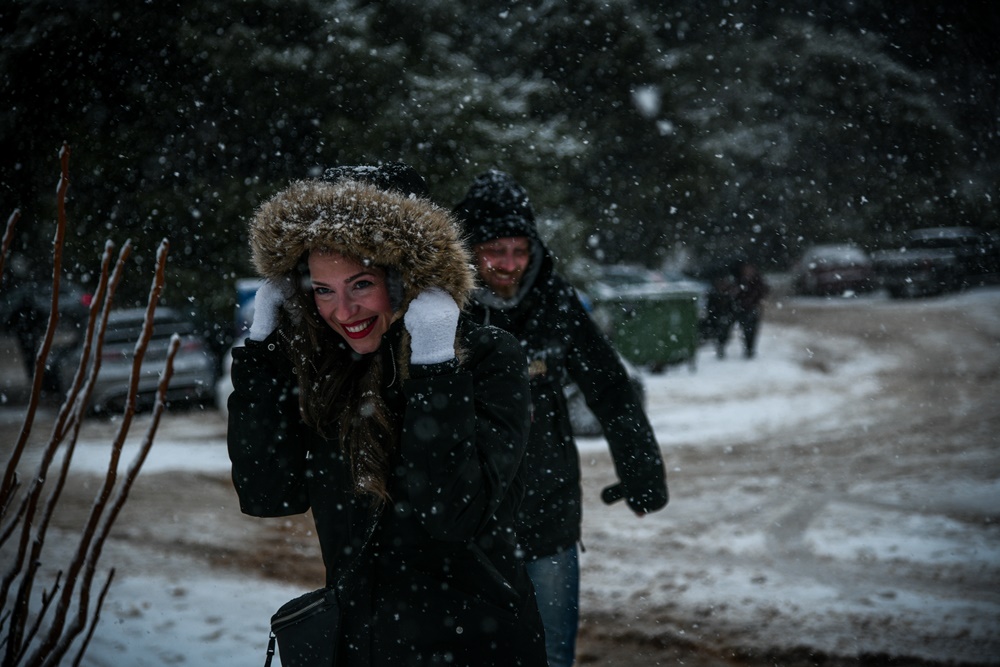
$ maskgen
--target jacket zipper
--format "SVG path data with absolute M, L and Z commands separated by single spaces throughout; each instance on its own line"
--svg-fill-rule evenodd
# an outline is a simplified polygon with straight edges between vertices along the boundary
M 273 625 L 276 626 L 284 625 L 292 622 L 299 617 L 304 615 L 311 611 L 315 608 L 324 604 L 325 602 L 325 596 L 312 602 L 301 609 L 297 610 L 279 618 L 275 618 Z

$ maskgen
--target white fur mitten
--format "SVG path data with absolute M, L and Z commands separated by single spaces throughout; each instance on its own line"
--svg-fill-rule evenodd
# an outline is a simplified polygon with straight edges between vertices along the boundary
M 275 280 L 267 279 L 257 291 L 254 302 L 254 310 L 253 319 L 248 336 L 251 340 L 262 341 L 275 330 L 278 323 L 278 312 L 281 307 L 293 294 L 293 289 L 290 277 L 286 276 Z
M 422 292 L 410 303 L 404 318 L 404 324 L 411 337 L 411 356 L 410 360 L 412 364 L 433 364 L 445 362 L 455 357 L 455 338 L 459 316 L 459 307 L 451 295 L 442 289 L 434 287 Z

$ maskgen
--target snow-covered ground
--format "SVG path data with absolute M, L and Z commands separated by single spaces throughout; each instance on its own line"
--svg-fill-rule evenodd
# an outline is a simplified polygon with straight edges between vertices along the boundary
M 718 652 L 718 664 L 737 653 L 779 656 L 777 664 L 807 664 L 789 658 L 794 653 L 861 660 L 878 656 L 949 663 L 1000 664 L 1000 436 L 997 432 L 997 363 L 1000 358 L 1000 291 L 988 289 L 926 301 L 894 302 L 878 296 L 862 300 L 783 300 L 784 312 L 769 311 L 757 360 L 742 360 L 734 340 L 726 360 L 717 360 L 703 349 L 695 375 L 679 371 L 647 378 L 651 418 L 667 459 L 672 496 L 668 509 L 638 521 L 595 503 L 586 507 L 582 610 L 600 633 L 606 623 L 664 643 L 685 639 Z M 603 440 L 581 442 L 601 479 L 590 493 L 609 481 Z
M 766 318 L 757 359 L 742 360 L 735 340 L 728 359 L 717 359 L 707 346 L 699 352 L 696 372 L 683 367 L 647 377 L 648 412 L 666 456 L 672 496 L 668 509 L 638 521 L 619 505 L 607 507 L 594 500 L 600 487 L 613 481 L 603 438 L 581 439 L 586 495 L 583 567 L 583 618 L 617 618 L 639 632 L 712 642 L 761 648 L 805 646 L 835 655 L 898 654 L 913 636 L 913 649 L 903 654 L 930 660 L 995 664 L 1000 658 L 1000 533 L 995 526 L 960 520 L 959 511 L 997 518 L 1000 505 L 1000 453 L 979 452 L 983 474 L 958 480 L 944 472 L 937 487 L 917 473 L 904 485 L 865 475 L 866 447 L 857 448 L 856 474 L 822 499 L 796 495 L 796 487 L 823 486 L 824 471 L 803 464 L 827 443 L 866 436 L 894 399 L 884 396 L 883 373 L 907 360 L 892 353 L 892 346 L 859 346 L 855 338 L 822 336 L 783 317 Z M 250 665 L 263 662 L 269 614 L 303 588 L 207 565 L 196 555 L 165 554 L 146 563 L 140 572 L 120 567 L 84 664 L 89 666 Z M 228 471 L 224 419 L 213 412 L 170 415 L 162 426 L 142 475 L 167 480 L 174 472 L 224 476 Z M 952 297 L 964 312 L 973 312 L 993 342 L 986 353 L 1000 355 L 1000 289 Z M 931 566 L 944 578 L 927 582 L 926 591 L 905 590 L 867 576 L 888 563 L 906 571 Z M 75 473 L 104 471 L 109 441 L 103 436 L 79 443 Z M 829 302 L 828 309 L 893 308 L 897 306 L 875 297 L 871 301 Z M 944 498 L 956 512 L 908 512 L 899 508 Z M 784 503 L 785 526 L 771 515 L 759 526 L 763 509 Z M 948 590 L 949 572 L 961 568 L 969 572 L 959 590 Z M 113 565 L 118 547 L 109 549 L 107 566 Z M 142 418 L 132 430 L 137 437 L 144 431 Z M 767 463 L 780 447 L 779 466 Z M 691 623 L 700 613 L 706 624 Z

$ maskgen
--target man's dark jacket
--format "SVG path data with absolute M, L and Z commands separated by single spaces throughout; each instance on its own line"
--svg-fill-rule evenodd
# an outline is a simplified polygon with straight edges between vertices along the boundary
M 665 470 L 655 437 L 640 401 L 615 350 L 584 309 L 573 287 L 555 272 L 548 253 L 538 240 L 539 250 L 534 257 L 540 264 L 532 285 L 514 307 L 498 308 L 487 305 L 488 300 L 476 297 L 468 309 L 474 320 L 507 330 L 520 340 L 528 360 L 533 416 L 522 472 L 527 492 L 518 514 L 518 540 L 529 560 L 557 553 L 581 541 L 581 475 L 579 458 L 568 415 L 564 386 L 571 380 L 578 384 L 588 405 L 602 425 L 628 505 L 633 510 L 644 514 L 662 508 L 668 500 Z

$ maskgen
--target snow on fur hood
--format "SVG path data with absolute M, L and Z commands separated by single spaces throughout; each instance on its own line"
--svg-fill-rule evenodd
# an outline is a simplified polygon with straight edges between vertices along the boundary
M 384 190 L 360 181 L 342 180 L 335 183 L 320 181 L 296 181 L 260 206 L 250 223 L 250 241 L 253 263 L 262 277 L 274 279 L 291 274 L 308 250 L 322 249 L 349 255 L 381 267 L 396 268 L 404 286 L 403 309 L 422 291 L 437 286 L 449 292 L 461 307 L 465 306 L 474 285 L 474 270 L 469 253 L 462 241 L 460 229 L 449 212 L 427 200 Z

